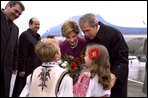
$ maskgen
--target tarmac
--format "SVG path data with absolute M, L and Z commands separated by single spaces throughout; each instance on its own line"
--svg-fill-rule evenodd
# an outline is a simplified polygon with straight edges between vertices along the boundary
M 142 92 L 142 88 L 143 84 L 132 81 L 128 81 L 128 97 L 147 97 L 147 94 L 146 94 Z
M 145 69 L 145 62 L 137 62 L 133 60 L 131 63 L 129 60 L 129 69 L 128 84 L 128 97 L 147 97 L 147 94 L 143 93 L 142 90 L 143 85 L 144 81 L 145 73 L 146 72 Z

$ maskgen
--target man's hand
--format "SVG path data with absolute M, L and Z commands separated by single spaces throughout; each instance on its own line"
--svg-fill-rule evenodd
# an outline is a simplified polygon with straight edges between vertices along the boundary
M 110 90 L 114 85 L 115 83 L 117 78 L 116 77 L 112 72 L 111 75 L 111 82 L 109 88 Z
M 19 71 L 19 76 L 22 77 L 26 76 L 25 75 L 25 71 L 21 71 L 20 73 Z
M 16 75 L 18 71 L 19 70 L 12 70 L 12 74 Z

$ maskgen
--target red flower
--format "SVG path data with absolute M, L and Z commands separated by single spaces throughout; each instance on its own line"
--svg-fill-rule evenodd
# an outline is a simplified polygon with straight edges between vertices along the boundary
M 67 55 L 64 55 L 63 61 L 66 61 L 67 63 L 65 69 L 66 67 L 69 71 L 69 73 L 73 74 L 74 72 L 74 74 L 78 72 L 80 72 L 80 70 L 81 70 L 84 63 L 84 55 L 81 53 L 79 57 L 75 57 Z
M 82 55 L 81 56 L 81 61 L 84 61 L 84 57 L 86 56 Z
M 71 61 L 70 64 L 71 67 L 73 68 L 77 66 L 77 64 L 73 61 Z
M 74 61 L 77 62 L 81 61 L 80 60 L 80 58 L 78 57 L 74 57 Z
M 80 69 L 78 67 L 74 67 L 74 68 L 72 69 L 76 71 Z
M 100 56 L 100 52 L 99 48 L 93 48 L 89 50 L 88 54 L 90 59 L 95 60 Z

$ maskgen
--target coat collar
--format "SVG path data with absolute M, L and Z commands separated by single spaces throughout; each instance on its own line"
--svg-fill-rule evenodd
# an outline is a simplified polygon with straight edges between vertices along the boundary
M 57 62 L 50 62 L 46 63 L 43 63 L 42 66 L 45 67 L 51 67 L 58 66 L 60 64 Z

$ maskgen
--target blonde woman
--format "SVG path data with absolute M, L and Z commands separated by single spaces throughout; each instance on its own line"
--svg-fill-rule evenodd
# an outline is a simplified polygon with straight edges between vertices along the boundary
M 76 22 L 70 20 L 70 21 L 65 22 L 62 27 L 61 30 L 63 37 L 65 37 L 65 40 L 61 42 L 60 41 L 60 46 L 62 57 L 62 59 L 64 55 L 72 56 L 76 58 L 80 58 L 81 52 L 83 55 L 82 51 L 83 52 L 85 47 L 87 43 L 85 39 L 81 36 L 79 35 L 80 31 L 78 26 Z M 71 77 L 74 79 L 74 84 L 77 80 L 78 73 L 76 76 L 76 74 Z
M 86 44 L 86 40 L 82 37 L 79 35 L 80 31 L 78 26 L 76 22 L 72 21 L 68 21 L 64 23 L 61 29 L 62 35 L 64 38 L 65 36 L 65 40 L 60 43 L 60 47 L 62 55 L 66 54 L 68 55 L 72 55 L 70 56 L 76 57 L 80 56 L 81 51 L 85 48 Z

